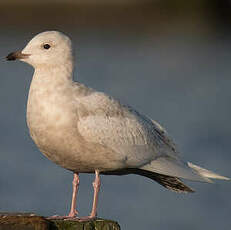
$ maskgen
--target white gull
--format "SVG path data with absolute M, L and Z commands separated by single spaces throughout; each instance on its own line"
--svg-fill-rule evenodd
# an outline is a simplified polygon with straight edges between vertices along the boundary
M 42 153 L 52 161 L 74 173 L 72 203 L 69 215 L 62 218 L 77 218 L 76 199 L 79 182 L 79 173 L 95 173 L 93 204 L 91 214 L 84 219 L 91 219 L 96 217 L 97 204 L 100 185 L 100 174 L 108 174 L 121 175 L 133 173 L 148 177 L 171 190 L 179 192 L 193 192 L 193 190 L 184 184 L 179 178 L 204 182 L 211 182 L 210 178 L 229 180 L 229 178 L 221 176 L 188 162 L 184 162 L 179 155 L 177 149 L 165 130 L 156 122 L 138 112 L 131 107 L 123 104 L 102 92 L 98 92 L 79 83 L 73 81 L 73 60 L 71 40 L 65 34 L 55 31 L 48 31 L 39 34 L 32 39 L 23 50 L 11 53 L 7 57 L 8 61 L 18 59 L 32 65 L 35 69 L 30 88 L 27 107 L 27 122 L 32 138 Z

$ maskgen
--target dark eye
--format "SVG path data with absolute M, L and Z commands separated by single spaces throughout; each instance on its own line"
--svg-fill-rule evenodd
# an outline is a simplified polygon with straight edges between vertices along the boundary
M 49 49 L 51 46 L 48 44 L 44 44 L 43 47 L 45 49 Z

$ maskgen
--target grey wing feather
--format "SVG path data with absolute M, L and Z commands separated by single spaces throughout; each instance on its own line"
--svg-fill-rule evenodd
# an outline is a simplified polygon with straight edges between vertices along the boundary
M 160 157 L 156 159 L 145 165 L 139 168 L 150 171 L 152 171 L 157 173 L 171 176 L 178 177 L 194 181 L 209 182 L 207 183 L 211 182 L 211 180 L 201 175 L 196 171 L 188 166 L 188 164 L 179 159 L 180 160 L 173 159 L 166 157 Z
M 92 90 L 88 91 L 80 99 L 76 98 L 79 108 L 77 109 L 78 119 L 78 129 L 81 136 L 89 142 L 100 144 L 112 150 L 112 153 L 109 159 L 120 162 L 119 168 L 138 168 L 161 174 L 178 178 L 178 177 L 196 181 L 211 182 L 208 178 L 225 179 L 229 179 L 195 165 L 182 161 L 177 150 L 175 145 L 164 129 L 156 122 L 139 113 L 130 106 L 124 105 L 103 93 L 96 92 Z M 109 168 L 110 168 L 110 162 L 108 162 Z M 114 170 L 117 168 L 114 168 L 110 170 Z M 103 161 L 106 159 L 100 159 Z
M 124 105 L 110 97 L 102 93 L 94 92 L 81 98 L 79 104 L 82 109 L 78 109 L 78 129 L 83 138 L 91 142 L 101 144 L 110 148 L 117 153 L 116 160 L 119 158 L 125 162 L 124 167 L 140 167 L 161 156 L 169 156 L 178 159 L 177 152 L 175 151 L 175 147 L 167 136 L 165 131 L 161 128 L 159 124 L 140 114 L 135 110 L 129 106 Z

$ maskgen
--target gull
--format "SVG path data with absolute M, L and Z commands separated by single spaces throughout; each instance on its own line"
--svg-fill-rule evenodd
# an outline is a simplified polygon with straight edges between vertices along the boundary
M 59 31 L 47 31 L 38 34 L 29 42 L 23 50 L 11 53 L 5 58 L 10 61 L 18 59 L 31 65 L 35 69 L 30 87 L 27 105 L 27 123 L 31 137 L 40 150 L 46 157 L 60 166 L 74 173 L 72 201 L 70 211 L 67 216 L 52 216 L 57 218 L 87 220 L 96 218 L 98 198 L 100 187 L 100 174 L 117 175 L 136 174 L 150 178 L 170 190 L 178 192 L 193 192 L 193 190 L 182 182 L 180 178 L 187 179 L 192 181 L 211 182 L 210 178 L 228 180 L 230 179 L 183 160 L 174 143 L 165 130 L 157 122 L 138 112 L 130 106 L 126 105 L 106 94 L 95 90 L 73 80 L 74 59 L 72 52 L 72 43 L 69 37 Z M 94 193 L 92 209 L 90 216 L 79 218 L 76 208 L 76 202 L 79 185 L 79 173 L 95 173 L 95 179 L 93 183 Z

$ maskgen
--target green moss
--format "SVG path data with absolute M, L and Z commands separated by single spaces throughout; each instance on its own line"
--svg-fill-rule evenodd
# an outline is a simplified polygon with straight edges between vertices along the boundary
M 47 220 L 42 217 L 38 216 L 34 216 L 18 215 L 3 215 L 5 216 L 0 216 L 0 230 L 49 230 L 49 226 L 50 224 Z
M 83 222 L 76 221 L 60 220 L 55 220 L 51 222 L 53 223 L 52 230 L 120 230 L 120 227 L 117 222 L 109 220 L 97 219 L 96 220 Z
M 99 219 L 88 221 L 83 222 L 67 220 L 48 220 L 45 218 L 40 216 L 36 216 L 32 214 L 20 214 L 16 213 L 8 214 L 10 213 L 2 214 L 0 212 L 0 230 L 120 230 L 120 227 L 117 222 L 109 220 Z

